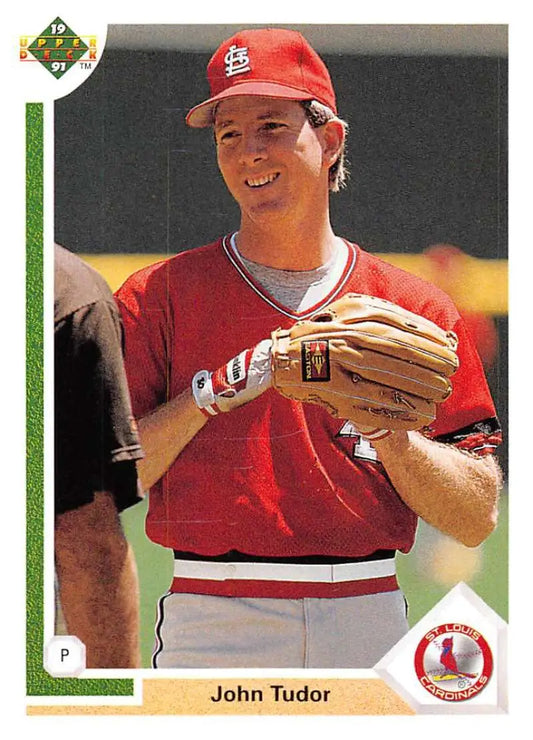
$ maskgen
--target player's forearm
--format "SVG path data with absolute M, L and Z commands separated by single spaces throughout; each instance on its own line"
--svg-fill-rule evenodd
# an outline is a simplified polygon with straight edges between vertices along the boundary
M 444 445 L 433 441 L 416 432 L 397 433 L 375 444 L 379 456 L 391 481 L 402 500 L 425 521 L 468 546 L 475 547 L 485 540 L 497 524 L 499 494 L 501 487 L 501 472 L 495 459 L 490 456 L 480 458 L 463 452 L 449 445 Z
M 207 419 L 198 408 L 192 396 L 192 391 L 188 389 L 181 394 L 138 421 L 139 432 L 142 445 L 145 455 L 144 459 L 138 462 L 138 472 L 143 490 L 147 490 L 159 480 L 170 467 L 176 458 L 206 423 Z
M 139 420 L 139 430 L 145 457 L 137 466 L 143 489 L 147 490 L 164 475 L 178 456 L 212 416 L 228 412 L 253 400 L 269 389 L 271 384 L 270 363 L 271 340 L 265 339 L 252 347 L 244 349 L 214 372 L 204 369 L 197 372 L 192 379 L 191 387 L 172 400 Z
M 85 644 L 87 668 L 140 668 L 139 631 L 139 598 L 136 566 L 131 549 L 127 545 L 118 563 L 109 550 L 101 550 L 100 562 L 96 551 L 94 567 L 82 573 L 78 572 L 73 574 L 64 569 L 58 575 L 60 583 L 60 595 L 63 611 L 69 634 L 74 634 Z M 80 594 L 87 594 L 82 599 Z
M 115 583 L 116 590 L 112 604 L 103 598 L 103 602 L 109 605 L 108 619 L 103 631 L 105 639 L 101 639 L 99 645 L 94 644 L 95 660 L 101 663 L 106 655 L 108 661 L 117 666 L 130 667 L 140 667 L 139 624 L 139 590 L 137 569 L 134 554 L 130 545 L 128 545 L 125 559 L 116 563 L 116 574 L 110 573 L 110 580 Z M 99 595 L 105 588 L 105 582 L 100 586 Z M 96 647 L 101 651 L 99 656 Z
M 87 667 L 118 667 L 127 668 L 140 666 L 139 637 L 139 592 L 135 559 L 122 531 L 117 512 L 108 495 L 103 492 L 96 494 L 94 502 L 58 517 L 55 532 L 55 555 L 61 605 L 69 634 L 76 635 L 86 646 Z
M 139 599 L 136 566 L 131 549 L 127 545 L 117 561 L 117 554 L 105 548 L 94 552 L 94 562 L 86 569 L 70 568 L 60 561 L 57 567 L 63 613 L 69 634 L 75 635 L 85 644 L 87 668 L 135 668 L 140 666 L 139 637 Z

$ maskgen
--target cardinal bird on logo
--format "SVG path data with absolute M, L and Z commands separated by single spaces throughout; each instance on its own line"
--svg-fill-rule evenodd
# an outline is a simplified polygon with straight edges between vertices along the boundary
M 476 678 L 476 674 L 467 673 L 459 670 L 456 659 L 453 653 L 453 637 L 448 637 L 442 640 L 442 651 L 440 657 L 440 662 L 446 670 L 458 676 L 472 678 Z

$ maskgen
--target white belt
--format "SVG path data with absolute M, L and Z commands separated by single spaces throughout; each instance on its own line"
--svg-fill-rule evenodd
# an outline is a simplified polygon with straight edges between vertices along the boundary
M 255 580 L 301 582 L 319 582 L 330 583 L 363 580 L 392 576 L 396 574 L 395 558 L 380 560 L 335 564 L 306 564 L 238 562 L 197 561 L 174 559 L 174 578 L 200 579 L 221 581 L 228 580 Z

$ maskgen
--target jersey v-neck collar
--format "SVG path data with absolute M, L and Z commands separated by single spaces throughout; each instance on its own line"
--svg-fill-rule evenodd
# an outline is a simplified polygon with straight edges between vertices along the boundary
M 230 262 L 242 278 L 259 297 L 282 314 L 290 318 L 299 320 L 307 318 L 329 304 L 340 292 L 353 271 L 356 260 L 356 250 L 352 244 L 343 239 L 348 248 L 348 256 L 342 274 L 333 289 L 329 291 L 327 295 L 316 304 L 302 312 L 296 312 L 277 301 L 253 276 L 244 264 L 240 255 L 234 244 L 235 234 L 223 236 L 222 243 L 223 249 Z

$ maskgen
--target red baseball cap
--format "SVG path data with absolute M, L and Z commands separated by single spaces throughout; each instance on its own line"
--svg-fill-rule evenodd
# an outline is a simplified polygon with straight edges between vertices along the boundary
M 329 73 L 323 61 L 299 32 L 283 29 L 268 28 L 241 31 L 222 43 L 209 61 L 207 75 L 210 86 L 211 97 L 190 110 L 186 117 L 187 124 L 193 127 L 205 127 L 212 124 L 214 111 L 218 102 L 229 97 L 241 95 L 252 95 L 297 100 L 316 100 L 324 104 L 337 114 L 335 95 Z

